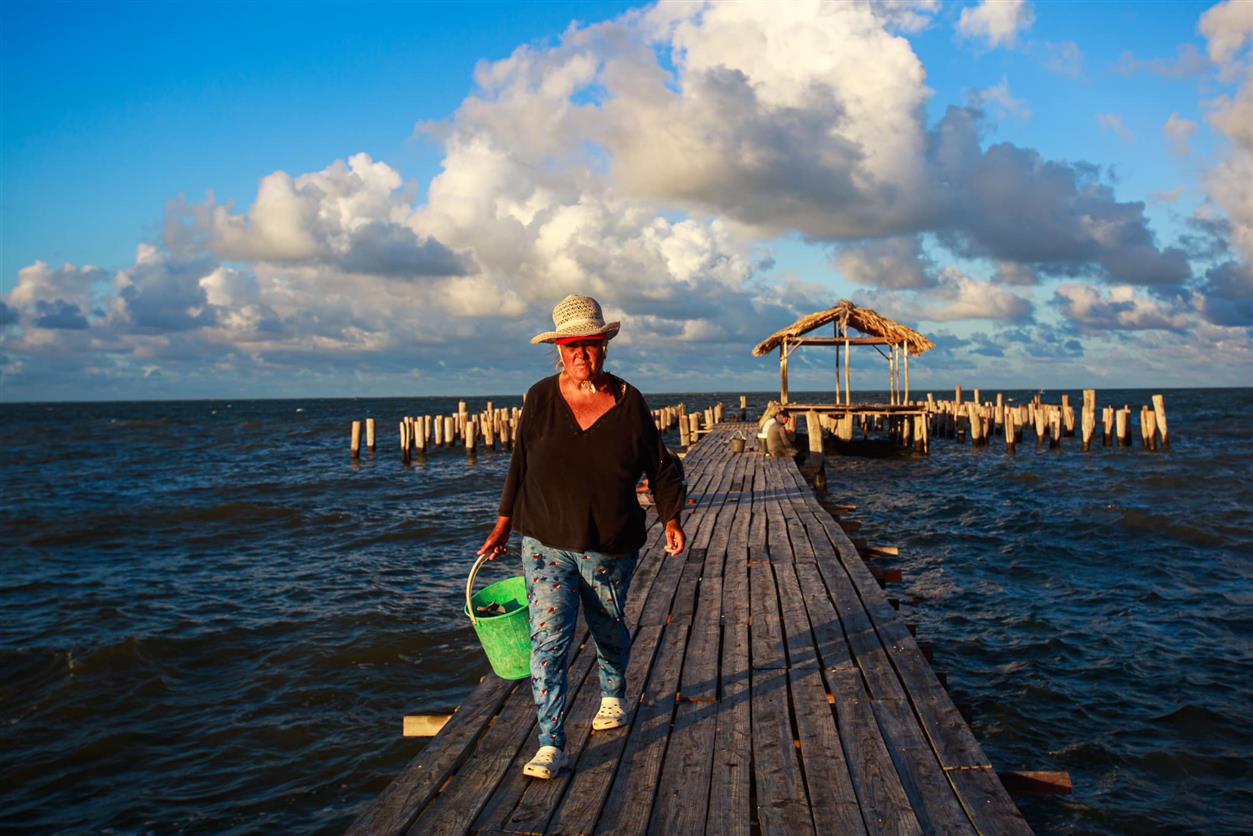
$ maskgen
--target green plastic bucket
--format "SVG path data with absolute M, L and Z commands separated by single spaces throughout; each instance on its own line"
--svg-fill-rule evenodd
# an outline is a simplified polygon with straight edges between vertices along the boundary
M 480 557 L 474 565 L 467 582 L 465 614 L 470 618 L 480 642 L 496 675 L 505 680 L 519 680 L 530 676 L 531 642 L 525 580 L 522 576 L 512 577 L 490 585 L 476 593 L 472 593 L 475 577 L 487 557 Z M 476 614 L 479 608 L 488 607 L 494 604 L 504 607 L 505 613 L 491 616 Z

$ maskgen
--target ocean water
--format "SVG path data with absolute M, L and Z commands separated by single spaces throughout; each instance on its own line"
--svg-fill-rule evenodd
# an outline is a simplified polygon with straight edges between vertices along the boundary
M 509 454 L 441 451 L 407 467 L 400 462 L 396 426 L 401 416 L 455 412 L 456 398 L 0 405 L 0 555 L 0 828 L 46 831 L 340 832 L 425 743 L 400 737 L 402 715 L 445 712 L 456 706 L 487 668 L 458 602 L 473 553 L 492 524 Z M 869 542 L 901 546 L 901 557 L 880 562 L 905 574 L 893 593 L 934 652 L 955 699 L 973 705 L 975 731 L 999 769 L 1068 769 L 1076 786 L 1071 796 L 1019 800 L 1039 832 L 1247 832 L 1253 819 L 1253 486 L 1253 390 L 1166 390 L 1172 449 L 1080 449 L 1073 438 L 1054 451 L 1025 441 L 1011 457 L 997 441 L 984 450 L 934 438 L 931 455 L 848 455 L 828 460 L 829 499 L 856 504 Z M 348 423 L 369 416 L 379 419 L 379 449 L 353 465 L 348 456 Z M 738 403 L 739 393 L 650 396 L 652 405 Z M 1098 392 L 1100 404 L 1145 404 L 1149 392 Z M 753 413 L 769 398 L 750 395 Z

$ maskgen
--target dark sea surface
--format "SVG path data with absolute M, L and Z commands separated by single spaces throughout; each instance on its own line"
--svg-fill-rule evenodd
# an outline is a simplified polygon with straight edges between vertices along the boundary
M 425 743 L 400 737 L 402 715 L 445 712 L 456 706 L 488 668 L 458 603 L 466 571 L 493 518 L 509 454 L 441 452 L 407 468 L 400 462 L 396 425 L 401 416 L 455 412 L 456 398 L 0 405 L 0 567 L 0 828 L 45 831 L 340 832 Z M 1028 820 L 1040 833 L 1249 832 L 1253 820 L 1253 390 L 1165 390 L 1172 445 L 1169 451 L 1095 448 L 1086 455 L 1070 437 L 1058 451 L 1023 443 L 1011 457 L 997 439 L 985 450 L 933 438 L 931 456 L 842 456 L 827 462 L 830 499 L 855 504 L 870 543 L 900 545 L 903 585 L 888 587 L 934 652 L 956 701 L 973 704 L 975 732 L 999 769 L 1069 770 L 1076 788 L 1071 796 L 1019 800 Z M 353 465 L 348 456 L 349 422 L 369 415 L 379 420 L 379 450 Z M 737 403 L 738 393 L 650 396 L 652 405 Z M 1147 391 L 1100 391 L 1099 404 L 1147 404 Z M 749 396 L 755 414 L 770 396 Z M 466 399 L 475 412 L 487 399 Z

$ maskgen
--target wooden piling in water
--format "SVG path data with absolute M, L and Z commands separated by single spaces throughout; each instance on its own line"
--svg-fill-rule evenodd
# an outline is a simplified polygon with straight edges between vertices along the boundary
M 467 458 L 473 460 L 476 456 L 476 450 L 475 446 L 476 438 L 476 424 L 479 420 L 473 416 L 466 416 L 466 423 L 463 435 L 463 441 Z
M 1152 401 L 1157 432 L 1160 437 L 1160 446 L 1168 449 L 1169 445 L 1167 430 L 1167 419 L 1164 404 L 1164 397 L 1160 394 L 1156 394 L 1152 396 Z
M 1130 410 L 1128 406 L 1125 406 L 1121 409 L 1117 410 L 1115 417 L 1115 432 L 1118 447 L 1125 447 L 1130 445 L 1130 430 L 1129 426 L 1130 418 Z
M 1152 450 L 1156 449 L 1156 423 L 1154 413 L 1152 407 L 1147 405 L 1142 405 L 1140 413 L 1140 423 L 1143 447 L 1148 450 Z
M 355 460 L 359 458 L 361 438 L 361 421 L 352 421 L 351 432 L 351 439 L 350 446 L 351 458 Z
M 372 452 L 376 450 L 375 437 L 375 418 L 367 418 L 365 423 L 366 435 L 366 446 L 368 450 Z

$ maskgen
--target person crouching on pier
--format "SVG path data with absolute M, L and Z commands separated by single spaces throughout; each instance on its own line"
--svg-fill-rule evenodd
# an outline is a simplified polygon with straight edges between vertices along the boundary
M 770 425 L 767 431 L 766 443 L 767 453 L 773 457 L 795 457 L 798 451 L 793 445 L 792 440 L 794 436 L 789 413 L 784 410 L 780 410 L 773 416 L 774 423 Z
M 568 704 L 567 659 L 580 606 L 596 645 L 602 701 L 591 727 L 595 730 L 611 729 L 627 724 L 626 675 L 632 635 L 625 618 L 626 599 L 645 534 L 644 514 L 634 490 L 642 474 L 649 479 L 659 516 L 665 523 L 665 551 L 672 556 L 683 552 L 686 541 L 679 514 L 686 499 L 680 463 L 665 449 L 643 395 L 634 387 L 603 369 L 608 343 L 619 331 L 620 322 L 605 323 L 600 305 L 594 298 L 571 294 L 553 309 L 554 330 L 535 335 L 531 344 L 556 344 L 561 372 L 538 382 L 529 390 L 495 525 L 478 552 L 493 558 L 504 553 L 512 529 L 522 534 L 521 554 L 528 595 L 531 638 L 531 683 L 538 716 L 540 750 L 522 770 L 527 777 L 552 779 L 565 764 L 565 722 Z

